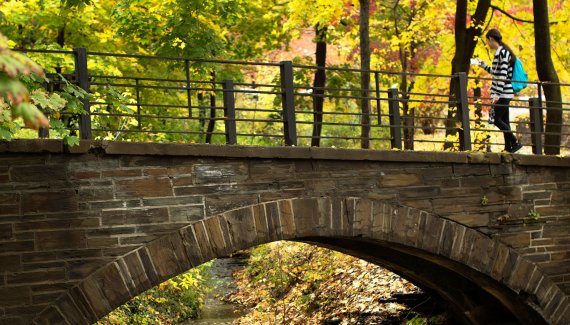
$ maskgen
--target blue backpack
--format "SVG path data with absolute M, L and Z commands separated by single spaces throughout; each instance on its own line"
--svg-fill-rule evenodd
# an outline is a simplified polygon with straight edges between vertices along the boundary
M 515 93 L 519 92 L 523 89 L 527 87 L 528 77 L 527 73 L 524 70 L 522 63 L 517 56 L 514 66 L 512 78 L 512 87 Z M 520 82 L 515 82 L 517 81 L 522 81 Z

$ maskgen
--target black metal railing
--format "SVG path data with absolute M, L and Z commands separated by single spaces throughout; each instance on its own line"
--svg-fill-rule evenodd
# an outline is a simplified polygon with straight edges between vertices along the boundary
M 363 71 L 358 69 L 334 67 L 329 68 L 295 64 L 289 61 L 272 63 L 220 60 L 212 60 L 89 52 L 82 47 L 71 51 L 23 50 L 45 68 L 50 82 L 57 83 L 59 78 L 64 77 L 93 95 L 83 102 L 85 114 L 78 116 L 75 131 L 84 139 L 108 139 L 113 140 L 303 146 L 310 146 L 316 138 L 319 146 L 358 148 L 362 146 L 363 134 L 372 149 L 458 150 L 501 151 L 503 133 L 485 122 L 489 99 L 480 94 L 481 87 L 488 90 L 491 79 L 466 76 L 463 72 L 454 75 L 410 74 L 387 71 Z M 559 107 L 566 122 L 569 102 L 547 103 L 542 94 L 543 83 L 530 81 L 528 88 L 511 103 L 511 111 L 525 110 L 524 116 L 512 122 L 517 135 L 534 154 L 542 154 L 544 148 L 545 118 L 551 106 Z M 563 122 L 557 125 L 561 129 L 562 149 L 567 151 L 570 125 Z M 318 69 L 324 70 L 327 82 L 324 87 L 313 86 L 313 76 Z M 371 89 L 361 89 L 359 82 L 361 73 L 371 73 Z M 368 100 L 371 108 L 368 119 L 364 119 L 360 106 L 363 100 Z M 570 85 L 560 83 L 564 97 L 570 95 Z M 315 105 L 317 97 L 322 100 L 322 111 Z M 449 96 L 449 88 L 455 89 L 455 95 Z M 45 130 L 40 136 L 47 136 Z

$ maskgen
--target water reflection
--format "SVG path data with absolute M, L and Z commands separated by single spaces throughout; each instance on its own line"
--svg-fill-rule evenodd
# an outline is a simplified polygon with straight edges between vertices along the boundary
M 231 292 L 236 289 L 232 276 L 233 272 L 246 266 L 248 256 L 244 255 L 236 255 L 232 257 L 213 260 L 212 266 L 210 270 L 210 274 L 213 285 L 213 290 L 206 295 L 203 309 L 199 319 L 189 320 L 183 324 L 189 325 L 202 324 L 218 325 L 219 324 L 230 324 L 246 312 L 238 305 L 224 302 L 222 298 Z

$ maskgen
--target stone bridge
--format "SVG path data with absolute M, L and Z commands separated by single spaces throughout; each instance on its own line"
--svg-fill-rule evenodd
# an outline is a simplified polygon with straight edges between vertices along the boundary
M 0 324 L 91 324 L 143 291 L 208 260 L 260 244 L 283 239 L 307 242 L 341 251 L 387 267 L 448 302 L 449 308 L 458 322 L 476 324 L 503 323 L 570 324 L 570 158 L 484 153 L 442 153 L 282 147 L 260 147 L 102 142 L 83 142 L 79 147 L 67 148 L 55 140 L 21 140 L 0 144 L 0 250 L 2 281 L 0 288 Z

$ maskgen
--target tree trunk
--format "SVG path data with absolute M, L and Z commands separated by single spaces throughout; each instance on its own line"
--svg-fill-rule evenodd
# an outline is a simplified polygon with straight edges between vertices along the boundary
M 211 144 L 213 133 L 215 127 L 216 109 L 216 97 L 215 93 L 216 88 L 215 79 L 215 72 L 211 72 L 212 88 L 212 92 L 210 96 L 210 118 L 208 121 L 207 129 L 206 134 L 206 138 L 205 143 L 210 144 Z
M 535 35 L 535 52 L 537 73 L 540 81 L 544 82 L 543 87 L 544 92 L 547 102 L 547 107 L 544 150 L 545 154 L 556 155 L 560 153 L 561 131 L 563 116 L 561 103 L 562 99 L 558 75 L 554 68 L 551 55 L 550 35 L 549 28 L 548 5 L 547 0 L 533 0 L 534 25 Z
M 360 0 L 360 39 L 361 71 L 361 90 L 362 88 L 361 97 L 362 97 L 361 102 L 361 148 L 366 149 L 370 148 L 370 112 L 371 114 L 369 97 L 370 81 L 370 50 L 369 27 L 369 14 L 370 0 Z
M 326 72 L 324 68 L 326 64 L 327 48 L 326 37 L 327 27 L 321 27 L 318 23 L 315 27 L 316 37 L 316 64 L 318 68 L 315 73 L 313 87 L 313 120 L 314 120 L 311 146 L 320 146 L 320 140 L 322 128 L 324 97 L 323 98 L 326 79 Z
M 58 30 L 57 42 L 59 46 L 63 48 L 65 43 L 65 24 L 63 27 Z
M 479 0 L 477 6 L 475 13 L 472 17 L 472 22 L 467 29 L 468 0 L 457 0 L 456 6 L 455 29 L 455 54 L 452 63 L 452 74 L 464 71 L 467 75 L 469 71 L 469 61 L 473 54 L 477 44 L 476 37 L 481 36 L 483 25 L 491 4 L 491 0 Z M 448 109 L 448 115 L 445 123 L 446 131 L 446 136 L 457 136 L 458 132 L 457 123 L 459 122 L 458 107 L 455 105 L 450 105 Z M 450 79 L 450 102 L 454 102 L 458 91 L 456 87 L 458 83 Z M 443 148 L 447 150 L 453 148 L 453 143 L 446 141 Z

